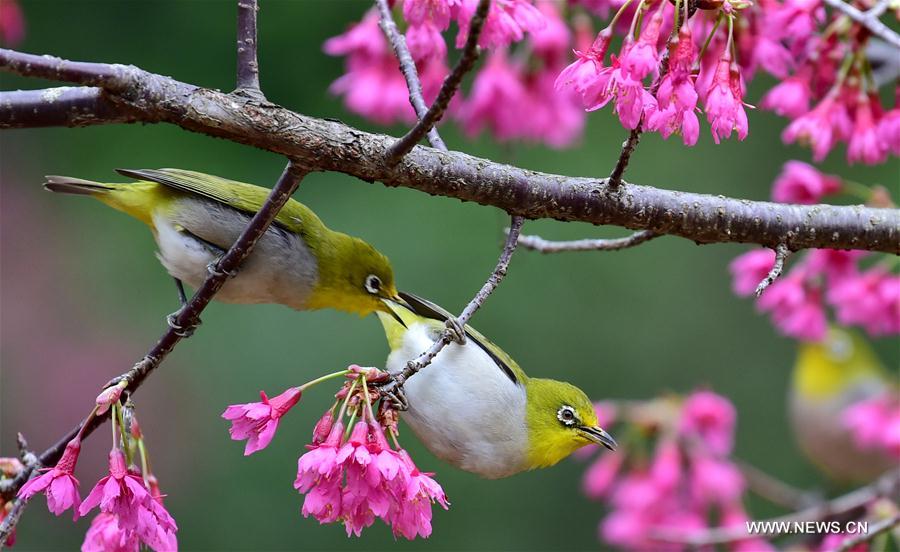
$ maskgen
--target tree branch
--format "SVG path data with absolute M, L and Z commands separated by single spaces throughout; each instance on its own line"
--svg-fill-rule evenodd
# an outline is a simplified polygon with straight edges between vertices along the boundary
M 755 296 L 760 297 L 763 292 L 781 275 L 786 258 L 790 255 L 791 251 L 786 245 L 782 243 L 775 247 L 775 253 L 776 255 L 773 266 L 767 275 L 758 285 L 755 290 Z
M 542 253 L 553 253 L 573 251 L 614 251 L 633 247 L 660 236 L 650 231 L 644 230 L 623 238 L 605 239 L 586 239 L 566 241 L 557 241 L 547 240 L 536 235 L 523 235 L 519 237 L 518 244 L 524 248 Z
M 866 533 L 862 533 L 849 537 L 842 542 L 836 552 L 847 552 L 860 544 L 868 542 L 874 539 L 881 534 L 886 532 L 896 527 L 900 526 L 900 513 L 896 513 L 885 519 L 879 521 L 871 525 Z
M 871 208 L 862 206 L 794 205 L 733 199 L 718 196 L 672 191 L 626 183 L 614 188 L 604 179 L 570 177 L 527 170 L 456 152 L 442 152 L 419 145 L 412 149 L 402 163 L 390 168 L 383 162 L 394 138 L 365 132 L 337 122 L 304 116 L 276 105 L 236 102 L 232 95 L 191 85 L 129 66 L 72 62 L 0 49 L 0 70 L 50 78 L 63 78 L 76 82 L 109 83 L 118 105 L 142 113 L 141 122 L 167 122 L 190 130 L 279 153 L 300 162 L 312 170 L 336 171 L 390 186 L 403 186 L 433 194 L 491 205 L 528 219 L 546 218 L 621 226 L 626 228 L 680 236 L 699 243 L 741 242 L 774 248 L 783 242 L 793 251 L 805 248 L 857 249 L 900 254 L 900 210 Z M 9 118 L 0 102 L 0 121 Z
M 622 177 L 628 165 L 630 158 L 639 142 L 642 131 L 642 125 L 640 122 L 637 127 L 631 130 L 628 137 L 622 146 L 622 149 L 615 166 L 608 180 L 610 187 L 614 188 L 622 183 Z
M 141 112 L 117 105 L 112 97 L 100 88 L 88 87 L 59 87 L 41 90 L 37 90 L 0 92 L 0 128 L 30 128 L 64 126 L 86 126 L 99 123 L 132 123 L 142 120 Z
M 386 0 L 375 0 L 381 16 L 379 24 L 390 43 L 399 62 L 401 71 L 406 81 L 409 94 L 409 99 L 419 120 L 423 120 L 428 110 L 424 100 L 422 88 L 414 61 L 406 44 L 405 38 L 399 31 L 394 21 L 391 9 Z M 432 127 L 427 131 L 428 140 L 432 147 L 446 152 L 447 148 L 436 128 Z
M 738 466 L 747 482 L 748 487 L 751 491 L 773 503 L 788 509 L 802 510 L 822 501 L 818 493 L 799 489 L 764 472 L 758 468 L 746 462 L 738 461 Z
M 257 0 L 238 0 L 237 5 L 237 85 L 236 92 L 254 99 L 263 100 L 264 96 L 260 89 L 258 60 L 257 55 L 257 20 L 258 4 Z
M 293 193 L 309 170 L 300 164 L 290 161 L 261 208 L 253 217 L 229 250 L 216 262 L 209 275 L 190 300 L 174 317 L 172 326 L 183 328 L 196 327 L 202 312 L 225 283 L 228 277 L 236 272 L 250 254 L 260 237 L 265 234 L 277 214 Z M 133 368 L 114 381 L 128 381 L 125 391 L 130 394 L 134 393 L 152 371 L 156 369 L 181 340 L 185 336 L 184 332 L 174 327 L 170 327 L 159 340 Z M 38 456 L 40 464 L 46 466 L 56 465 L 67 443 L 87 424 L 81 436 L 86 438 L 109 417 L 109 411 L 103 415 L 88 418 Z M 33 468 L 25 468 L 2 495 L 3 500 L 10 500 L 32 474 Z
M 776 527 L 782 523 L 816 521 L 849 512 L 866 505 L 883 496 L 895 496 L 900 489 L 900 470 L 895 470 L 884 475 L 872 483 L 825 503 L 793 513 L 760 522 L 761 527 L 768 523 L 770 527 Z M 661 541 L 685 544 L 693 548 L 739 541 L 761 536 L 765 533 L 749 534 L 746 525 L 740 525 L 687 532 L 682 530 L 660 529 L 650 533 L 653 538 Z
M 841 0 L 825 0 L 825 3 L 848 16 L 852 20 L 861 25 L 874 35 L 882 39 L 896 48 L 900 49 L 900 35 L 885 25 L 879 18 L 885 9 L 878 4 L 871 10 L 864 12 L 849 4 Z
M 451 72 L 444 80 L 435 101 L 425 114 L 414 127 L 388 149 L 387 164 L 394 165 L 415 146 L 434 126 L 440 119 L 453 97 L 456 93 L 464 75 L 472 69 L 479 55 L 478 43 L 490 6 L 491 0 L 480 0 L 475 12 L 470 22 L 467 40 L 460 58 Z
M 513 215 L 504 248 L 494 269 L 488 279 L 482 287 L 468 304 L 456 320 L 460 328 L 464 328 L 474 314 L 487 299 L 506 275 L 509 263 L 518 243 L 518 237 L 525 219 Z M 452 341 L 452 332 L 445 330 L 430 348 L 408 363 L 402 372 L 394 376 L 394 381 L 397 386 L 402 386 L 407 379 L 431 363 L 440 351 Z

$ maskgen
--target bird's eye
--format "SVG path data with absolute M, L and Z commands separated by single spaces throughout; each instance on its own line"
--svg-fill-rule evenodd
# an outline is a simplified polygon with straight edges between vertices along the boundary
M 382 283 L 379 277 L 374 275 L 367 276 L 364 284 L 365 288 L 369 293 L 373 294 L 377 294 L 380 292 Z
M 577 418 L 575 410 L 572 406 L 564 405 L 558 410 L 557 415 L 558 420 L 565 426 L 572 426 L 576 424 Z

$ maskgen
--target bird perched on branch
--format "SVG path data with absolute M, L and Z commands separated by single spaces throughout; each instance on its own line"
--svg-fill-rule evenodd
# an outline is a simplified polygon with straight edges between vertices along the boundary
M 789 393 L 789 405 L 790 417 L 796 438 L 803 452 L 832 479 L 845 482 L 869 480 L 889 469 L 896 462 L 878 449 L 861 450 L 854 441 L 852 433 L 844 422 L 843 413 L 852 405 L 888 392 L 897 384 L 891 382 L 884 367 L 866 340 L 858 333 L 832 327 L 822 342 L 800 343 Z
M 600 427 L 592 403 L 583 391 L 568 383 L 543 378 L 529 378 L 510 356 L 471 327 L 465 326 L 465 344 L 450 343 L 425 367 L 404 382 L 403 391 L 409 408 L 402 417 L 431 452 L 456 467 L 489 478 L 501 478 L 526 470 L 552 466 L 579 448 L 594 443 L 614 450 L 616 444 L 613 438 Z M 378 311 L 378 315 L 384 327 L 391 351 L 386 364 L 388 372 L 396 374 L 434 342 L 452 316 L 439 306 L 413 295 L 400 292 L 402 301 L 384 300 L 391 312 Z
M 365 315 L 386 308 L 383 299 L 398 299 L 392 268 L 388 259 L 369 244 L 357 238 L 327 228 L 314 212 L 290 198 L 236 275 L 226 282 L 215 298 L 221 301 L 235 303 L 280 303 L 299 310 L 331 308 Z M 45 188 L 53 192 L 88 195 L 147 224 L 150 228 L 159 247 L 158 258 L 177 282 L 182 303 L 186 302 L 181 281 L 196 288 L 201 285 L 218 259 L 236 240 L 251 218 L 263 205 L 271 190 L 198 172 L 177 169 L 135 170 L 116 169 L 120 174 L 139 180 L 131 183 L 101 183 L 63 176 L 48 176 Z

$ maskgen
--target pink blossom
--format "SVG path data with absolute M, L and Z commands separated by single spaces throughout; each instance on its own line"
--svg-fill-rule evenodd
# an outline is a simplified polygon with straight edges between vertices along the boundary
M 739 70 L 736 65 L 732 64 L 730 54 L 726 53 L 719 61 L 709 90 L 705 99 L 705 109 L 715 143 L 719 144 L 721 139 L 730 137 L 733 130 L 736 130 L 739 140 L 743 140 L 748 135 L 748 120 L 742 102 Z
M 757 64 L 762 67 L 769 73 L 781 79 L 786 79 L 794 64 L 794 59 L 790 51 L 777 39 L 764 33 L 760 33 L 756 38 L 752 54 L 754 66 Z
M 699 121 L 696 114 L 698 96 L 694 88 L 691 77 L 691 68 L 696 52 L 689 25 L 684 24 L 677 38 L 671 41 L 668 73 L 662 78 L 656 94 L 657 104 L 656 109 L 650 113 L 647 122 L 648 129 L 658 131 L 666 139 L 674 133 L 681 133 L 684 145 L 693 146 L 699 137 Z
M 71 507 L 73 511 L 73 519 L 78 519 L 78 509 L 81 501 L 78 489 L 79 483 L 73 474 L 80 451 L 80 438 L 76 435 L 67 445 L 62 456 L 54 468 L 47 470 L 41 475 L 27 481 L 20 489 L 17 495 L 20 499 L 27 500 L 35 494 L 42 492 L 46 494 L 48 509 L 53 513 L 58 516 Z
M 691 491 L 696 500 L 703 504 L 727 505 L 738 501 L 744 489 L 744 479 L 738 468 L 729 461 L 718 459 L 704 455 L 697 455 L 691 462 Z
M 97 406 L 97 414 L 103 414 L 114 404 L 119 402 L 122 393 L 128 384 L 127 380 L 123 380 L 118 383 L 105 389 L 96 397 L 95 402 Z
M 526 94 L 518 69 L 509 63 L 505 52 L 494 52 L 484 67 L 475 78 L 469 98 L 460 109 L 459 114 L 464 131 L 470 136 L 476 135 L 482 128 L 487 127 L 499 140 L 507 140 L 518 135 L 522 124 L 521 115 L 514 107 L 521 104 Z
M 645 110 L 651 113 L 656 110 L 656 99 L 646 90 L 641 82 L 632 78 L 631 73 L 623 67 L 621 60 L 627 58 L 630 46 L 626 44 L 621 51 L 621 57 L 611 55 L 611 67 L 603 69 L 595 79 L 588 84 L 584 91 L 582 98 L 587 110 L 592 111 L 604 107 L 610 100 L 615 99 L 615 111 L 618 115 L 621 123 L 625 128 L 632 129 L 636 128 Z
M 403 0 L 403 15 L 405 20 L 411 25 L 419 25 L 430 22 L 440 30 L 445 30 L 449 27 L 451 16 L 451 6 L 455 0 Z
M 681 470 L 681 453 L 677 439 L 664 439 L 659 442 L 656 448 L 656 452 L 650 470 L 651 475 L 655 484 L 665 492 L 670 492 L 676 487 L 682 475 Z
M 804 262 L 805 269 L 811 274 L 817 274 L 821 273 L 825 275 L 829 285 L 834 286 L 840 281 L 848 277 L 858 275 L 858 270 L 857 266 L 860 259 L 866 256 L 869 252 L 858 250 L 813 249 L 809 252 Z
M 407 30 L 405 36 L 408 47 L 414 60 L 421 61 L 431 58 L 442 59 L 446 57 L 447 51 L 446 44 L 438 28 L 429 22 L 418 25 L 411 25 Z
M 781 7 L 772 13 L 768 14 L 767 21 L 767 28 L 778 29 L 782 36 L 789 37 L 795 42 L 806 42 L 817 29 L 819 23 L 824 20 L 825 12 L 822 3 L 817 0 L 786 0 Z
M 853 126 L 845 105 L 839 98 L 837 94 L 829 94 L 811 111 L 795 119 L 782 133 L 782 140 L 786 143 L 800 142 L 811 146 L 813 153 L 813 159 L 818 162 L 823 160 L 838 141 L 849 139 Z
M 774 323 L 782 333 L 787 336 L 806 341 L 819 341 L 825 337 L 827 327 L 827 323 L 822 303 L 820 290 L 809 287 L 804 281 L 803 273 L 792 273 L 772 283 L 757 302 L 758 309 L 763 312 L 770 312 Z
M 900 155 L 900 107 L 895 107 L 884 114 L 878 123 L 877 134 L 883 149 L 895 155 Z
M 302 510 L 304 517 L 311 515 L 321 523 L 331 523 L 338 519 L 342 510 L 341 501 L 342 467 L 337 460 L 338 451 L 341 445 L 344 428 L 343 423 L 337 421 L 333 425 L 328 437 L 321 444 L 308 446 L 309 450 L 298 459 L 298 471 L 294 486 L 300 493 L 306 494 Z
M 0 43 L 8 47 L 14 47 L 21 43 L 25 36 L 25 19 L 21 9 L 17 0 L 4 0 L 0 5 Z
M 608 82 L 609 68 L 604 67 L 604 60 L 612 35 L 609 30 L 603 30 L 597 37 L 587 52 L 575 51 L 576 61 L 569 65 L 561 71 L 555 82 L 555 88 L 559 91 L 570 89 L 583 96 L 588 89 L 605 89 Z M 584 102 L 586 107 L 591 103 L 585 98 Z
M 576 94 L 569 92 L 554 92 L 555 71 L 546 68 L 525 78 L 522 103 L 517 110 L 521 124 L 519 130 L 520 137 L 535 143 L 543 143 L 554 148 L 561 148 L 571 145 L 582 133 L 586 117 Z
M 125 456 L 121 450 L 115 449 L 110 452 L 109 459 L 110 474 L 99 481 L 79 507 L 79 513 L 82 517 L 99 504 L 100 512 L 115 515 L 121 528 L 127 531 L 134 531 L 141 541 L 156 550 L 177 551 L 177 542 L 175 534 L 177 527 L 174 520 L 166 510 L 159 499 L 151 494 L 141 478 L 127 470 Z
M 542 29 L 546 24 L 544 17 L 540 11 L 528 0 L 493 0 L 483 27 L 478 43 L 480 47 L 492 49 L 504 47 L 513 42 L 521 40 L 526 32 L 532 32 Z M 477 8 L 479 0 L 458 0 L 459 7 L 457 17 L 460 29 L 456 41 L 456 45 L 459 49 L 464 45 L 468 36 L 468 30 L 470 22 Z
M 649 549 L 647 540 L 647 536 L 654 520 L 645 512 L 633 510 L 614 510 L 601 522 L 600 531 L 602 539 L 613 545 L 635 549 Z
M 431 534 L 432 504 L 437 503 L 446 510 L 450 505 L 440 485 L 426 473 L 420 472 L 407 452 L 401 449 L 399 454 L 404 463 L 405 469 L 408 476 L 403 478 L 406 484 L 402 494 L 402 501 L 400 498 L 394 503 L 390 517 L 393 531 L 395 535 L 401 535 L 410 540 L 414 539 L 417 535 L 426 538 Z
M 823 196 L 840 192 L 842 182 L 840 178 L 822 173 L 809 164 L 798 161 L 788 161 L 784 166 L 781 173 L 776 179 L 773 185 L 772 197 L 773 201 L 784 203 L 815 204 L 819 202 Z
M 849 140 L 847 152 L 848 163 L 861 162 L 871 165 L 881 163 L 886 158 L 886 149 L 878 136 L 872 103 L 868 95 L 860 92 L 856 104 L 854 124 Z
M 261 402 L 231 405 L 223 412 L 222 417 L 231 421 L 230 435 L 233 440 L 248 440 L 244 452 L 245 456 L 266 448 L 274 437 L 280 418 L 290 410 L 300 400 L 302 393 L 300 387 L 293 387 L 270 399 L 263 391 L 260 392 Z
M 684 435 L 702 440 L 709 452 L 718 456 L 727 455 L 731 450 L 733 443 L 733 436 L 736 417 L 736 412 L 733 406 L 727 399 L 710 391 L 698 391 L 691 394 L 685 401 L 682 408 L 679 430 Z
M 900 333 L 900 277 L 876 267 L 854 277 L 843 278 L 829 289 L 826 299 L 835 307 L 837 321 L 843 325 L 861 325 L 872 335 L 888 335 Z
M 317 422 L 313 429 L 312 445 L 318 445 L 323 443 L 330 433 L 335 421 L 333 410 L 329 408 Z
M 652 73 L 657 76 L 659 69 L 659 55 L 658 46 L 660 31 L 663 21 L 663 13 L 668 3 L 662 1 L 641 31 L 638 40 L 632 44 L 627 49 L 623 48 L 620 60 L 622 68 L 632 79 L 640 81 Z
M 739 501 L 725 505 L 723 509 L 722 518 L 720 525 L 724 527 L 746 527 L 746 523 L 750 520 Z M 759 537 L 750 537 L 746 539 L 738 541 L 732 544 L 730 548 L 731 552 L 775 552 L 776 550 L 771 544 Z
M 766 277 L 773 266 L 775 259 L 775 252 L 770 249 L 761 249 L 745 253 L 734 259 L 728 267 L 732 275 L 732 289 L 737 296 L 747 296 L 752 295 L 760 282 Z
M 116 515 L 108 513 L 99 513 L 92 521 L 81 547 L 81 552 L 139 552 L 140 546 L 140 541 L 136 533 L 132 530 L 122 529 Z
M 821 542 L 816 552 L 832 552 L 840 549 L 844 542 L 846 540 L 854 537 L 854 535 L 843 533 L 833 533 L 827 535 Z M 871 552 L 867 542 L 862 542 L 850 548 L 846 552 Z
M 601 453 L 584 474 L 582 482 L 582 488 L 584 493 L 588 498 L 599 499 L 606 496 L 620 471 L 624 459 L 624 455 L 620 453 Z
M 555 67 L 565 63 L 568 55 L 572 37 L 566 22 L 561 16 L 555 2 L 544 0 L 538 2 L 537 6 L 546 21 L 546 25 L 539 29 L 532 31 L 530 41 L 534 54 L 543 60 L 547 65 Z
M 784 80 L 767 92 L 760 104 L 762 108 L 770 110 L 781 116 L 794 119 L 808 112 L 811 94 L 808 77 L 798 74 Z

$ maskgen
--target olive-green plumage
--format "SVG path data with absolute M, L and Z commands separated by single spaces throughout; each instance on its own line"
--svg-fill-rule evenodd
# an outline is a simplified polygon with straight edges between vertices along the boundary
M 280 303 L 299 310 L 333 308 L 363 315 L 385 308 L 382 299 L 397 298 L 392 269 L 387 258 L 364 241 L 330 229 L 308 207 L 290 198 L 236 276 L 226 283 L 216 298 L 221 301 L 239 303 Z M 269 189 L 198 172 L 176 169 L 120 170 L 119 173 L 139 180 L 131 183 L 100 183 L 68 177 L 48 176 L 45 188 L 55 192 L 88 195 L 147 224 L 151 229 L 159 247 L 158 257 L 172 276 L 197 288 L 207 276 L 207 266 L 228 249 L 268 197 Z

